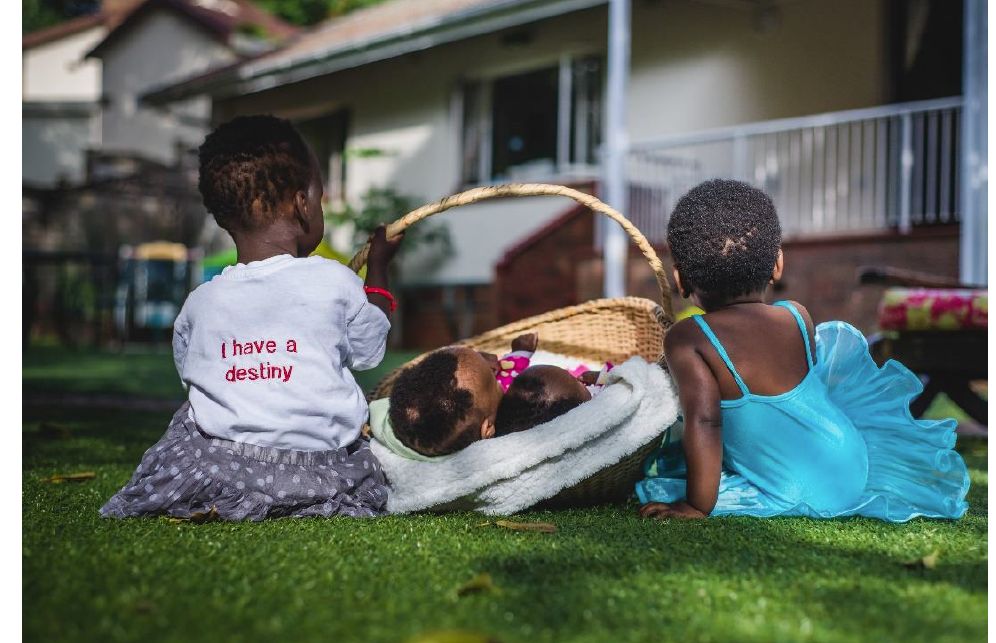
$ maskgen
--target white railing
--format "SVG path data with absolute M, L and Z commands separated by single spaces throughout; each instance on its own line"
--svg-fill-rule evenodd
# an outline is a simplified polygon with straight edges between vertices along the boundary
M 664 242 L 668 216 L 682 194 L 701 181 L 716 177 L 731 177 L 750 182 L 772 195 L 786 238 L 894 230 L 906 233 L 916 226 L 952 223 L 959 221 L 959 133 L 962 99 L 957 97 L 761 122 L 678 135 L 631 145 L 626 162 L 630 186 L 628 212 L 636 225 L 654 242 Z

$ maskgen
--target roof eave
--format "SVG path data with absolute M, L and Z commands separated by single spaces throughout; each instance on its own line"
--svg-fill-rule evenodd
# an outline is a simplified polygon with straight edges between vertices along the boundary
M 283 65 L 267 68 L 254 67 L 251 61 L 224 73 L 190 80 L 156 89 L 142 96 L 141 101 L 155 106 L 206 94 L 218 99 L 253 93 L 432 48 L 437 46 L 606 4 L 609 0 L 506 0 L 454 13 L 434 21 L 385 33 L 369 40 L 347 43 L 340 47 L 323 51 L 311 57 L 292 60 Z

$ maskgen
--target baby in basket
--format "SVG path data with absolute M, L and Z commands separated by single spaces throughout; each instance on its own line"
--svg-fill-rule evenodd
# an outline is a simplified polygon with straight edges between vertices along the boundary
M 447 347 L 433 352 L 420 362 L 400 372 L 389 399 L 371 402 L 371 429 L 375 437 L 394 452 L 411 459 L 426 460 L 456 452 L 477 441 L 528 429 L 546 422 L 590 400 L 601 388 L 611 363 L 597 373 L 582 367 L 571 371 L 552 365 L 529 365 L 538 347 L 538 336 L 533 333 L 516 337 L 511 344 L 512 352 L 499 359 L 494 355 L 459 346 Z

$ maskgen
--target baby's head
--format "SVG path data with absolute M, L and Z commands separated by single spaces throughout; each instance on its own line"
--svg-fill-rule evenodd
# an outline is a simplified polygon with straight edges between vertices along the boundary
M 592 396 L 587 387 L 565 369 L 548 365 L 538 365 L 525 369 L 512 383 L 499 404 L 495 425 L 495 435 L 500 436 L 525 430 L 549 421 L 590 400 Z
M 782 271 L 781 232 L 777 215 L 771 199 L 764 192 L 745 183 L 733 180 L 713 179 L 694 187 L 679 200 L 669 220 L 667 234 L 669 247 L 674 264 L 676 281 L 683 296 L 695 295 L 707 310 L 739 297 L 764 292 L 770 281 L 780 279 Z
M 449 347 L 433 352 L 417 364 L 403 370 L 399 375 L 393 387 L 389 404 L 389 418 L 396 438 L 413 450 L 426 456 L 437 456 L 456 452 L 478 440 L 493 437 L 495 433 L 495 418 L 502 395 L 501 387 L 495 377 L 498 367 L 497 357 L 465 347 Z
M 221 125 L 209 134 L 199 149 L 199 188 L 205 206 L 221 227 L 230 233 L 238 245 L 243 241 L 261 237 L 289 239 L 296 244 L 297 256 L 305 256 L 317 247 L 324 233 L 324 221 L 321 202 L 323 187 L 317 158 L 289 121 L 270 116 L 259 115 L 238 117 Z

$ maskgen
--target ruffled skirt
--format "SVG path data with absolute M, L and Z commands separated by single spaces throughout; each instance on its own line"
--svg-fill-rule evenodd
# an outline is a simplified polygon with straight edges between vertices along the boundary
M 386 514 L 387 484 L 382 469 L 363 438 L 348 446 L 326 451 L 301 451 L 264 447 L 214 438 L 203 434 L 188 416 L 189 403 L 185 403 L 175 414 L 164 436 L 146 452 L 129 482 L 100 509 L 101 516 L 117 518 L 160 515 L 189 518 L 202 514 L 211 514 L 225 520 L 259 520 L 272 517 L 337 516 L 367 517 Z

